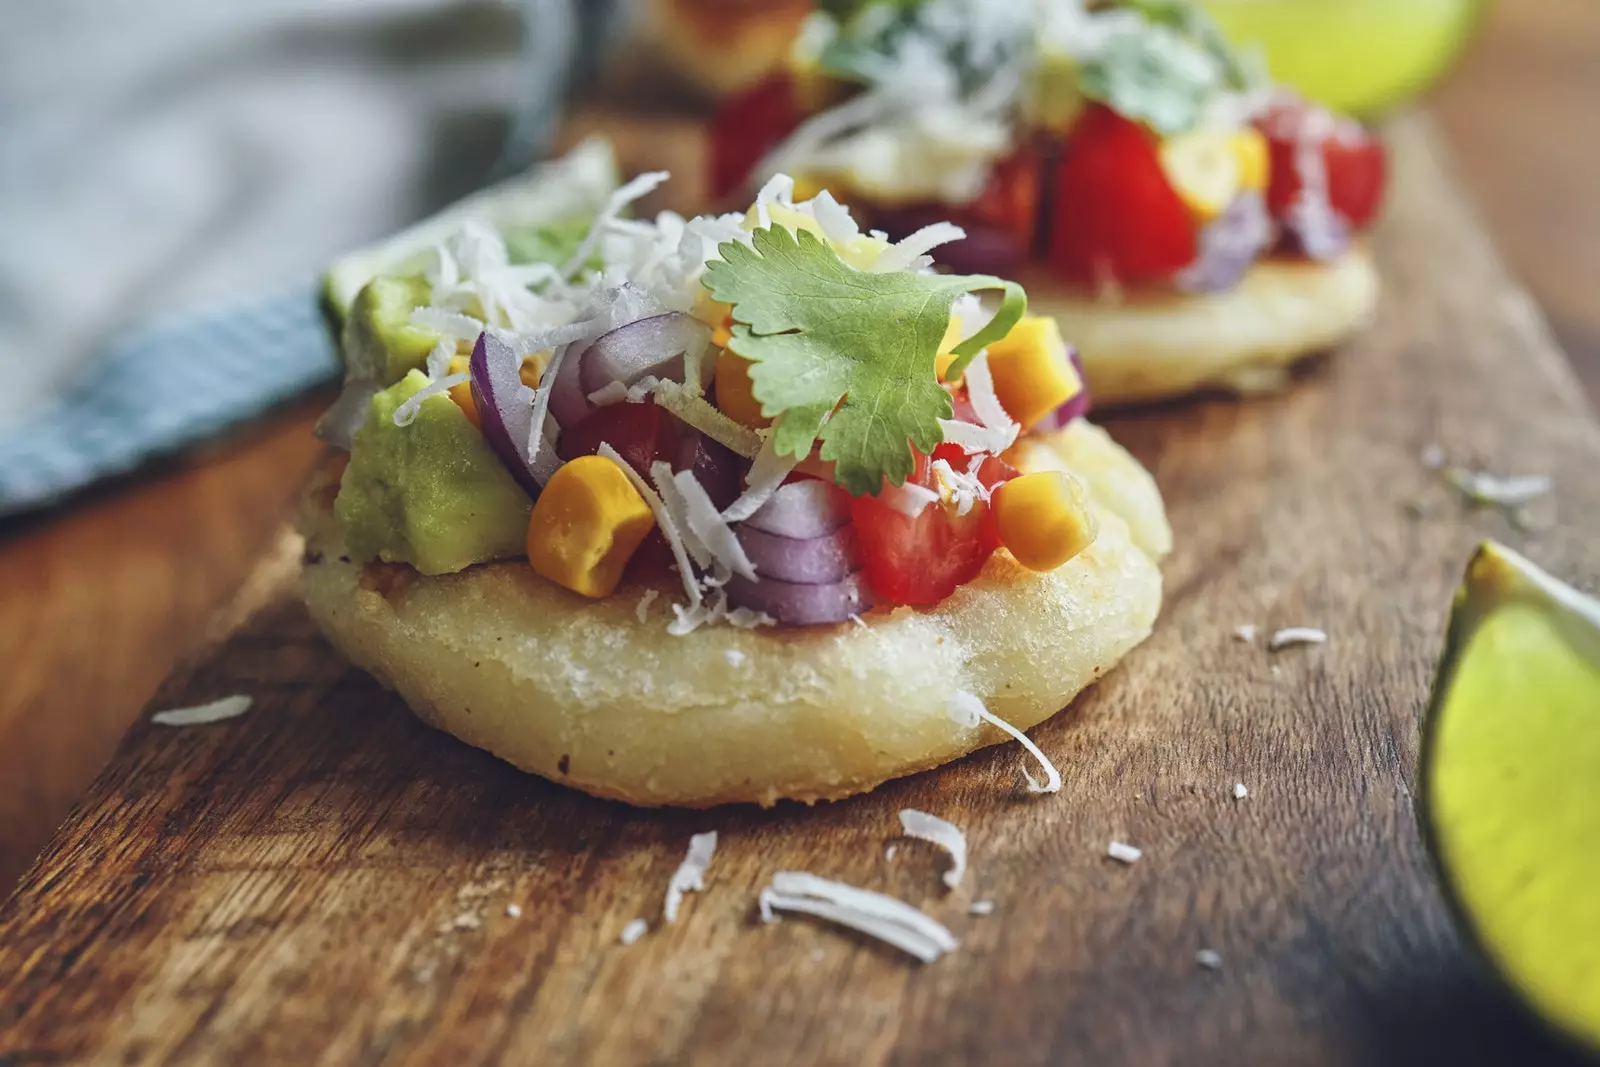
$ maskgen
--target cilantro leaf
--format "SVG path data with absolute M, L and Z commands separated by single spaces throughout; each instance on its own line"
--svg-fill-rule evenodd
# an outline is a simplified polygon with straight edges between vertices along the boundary
M 900 486 L 913 470 L 912 446 L 928 454 L 944 439 L 938 421 L 952 417 L 952 403 L 934 374 L 935 359 L 956 298 L 965 292 L 1003 290 L 1001 309 L 987 327 L 957 347 L 950 377 L 957 376 L 981 349 L 1009 332 L 1026 310 L 1026 296 L 1018 285 L 988 276 L 958 276 L 904 272 L 868 273 L 849 267 L 821 238 L 774 227 L 754 232 L 751 247 L 733 240 L 720 246 L 721 261 L 711 263 L 704 281 L 716 299 L 733 306 L 732 351 L 751 362 L 752 391 L 767 416 L 777 419 L 775 449 L 782 454 L 804 458 L 820 437 L 822 459 L 835 463 L 836 480 L 854 495 L 877 494 L 885 479 Z

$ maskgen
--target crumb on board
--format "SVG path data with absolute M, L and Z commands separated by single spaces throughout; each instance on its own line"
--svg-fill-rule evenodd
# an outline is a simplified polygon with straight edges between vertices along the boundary
M 1215 971 L 1221 969 L 1223 964 L 1222 958 L 1219 953 L 1211 949 L 1200 949 L 1195 956 L 1195 962 L 1202 968 Z
M 1233 797 L 1238 800 L 1246 799 L 1249 795 L 1249 790 L 1243 782 L 1236 782 L 1232 789 Z
M 1142 850 L 1124 842 L 1114 840 L 1108 845 L 1107 856 L 1122 863 L 1130 865 L 1140 860 L 1143 854 Z
M 1254 643 L 1257 637 L 1258 629 L 1256 625 L 1252 623 L 1245 623 L 1234 628 L 1233 635 L 1234 639 L 1246 643 Z
M 1283 628 L 1275 631 L 1269 641 L 1269 650 L 1276 651 L 1298 645 L 1316 645 L 1325 644 L 1328 639 L 1327 633 L 1320 628 L 1305 626 Z
M 522 909 L 518 904 L 513 903 L 506 905 L 506 915 L 513 919 L 522 917 Z
M 972 902 L 968 910 L 970 915 L 977 916 L 987 916 L 993 914 L 996 905 L 993 900 L 984 899 Z
M 641 939 L 648 931 L 649 927 L 647 921 L 641 918 L 635 918 L 625 925 L 620 932 L 619 939 L 623 945 L 632 945 Z

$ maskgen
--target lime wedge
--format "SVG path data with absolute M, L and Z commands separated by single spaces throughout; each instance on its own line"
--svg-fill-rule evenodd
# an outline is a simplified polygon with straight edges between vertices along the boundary
M 1484 0 L 1203 0 L 1203 4 L 1235 45 L 1261 47 L 1273 78 L 1297 89 L 1306 96 L 1346 113 L 1368 116 L 1407 101 L 1422 92 L 1442 74 L 1468 40 L 1485 6 Z
M 1490 541 L 1477 550 L 1457 595 L 1444 654 L 1424 729 L 1420 811 L 1447 894 L 1490 963 L 1539 1015 L 1582 1043 L 1600 1051 L 1600 603 L 1559 582 L 1511 550 Z
M 342 321 L 360 290 L 379 274 L 406 274 L 418 269 L 415 259 L 470 220 L 481 221 L 503 232 L 514 254 L 524 245 L 530 258 L 576 228 L 579 237 L 621 181 L 613 146 L 603 139 L 590 138 L 562 157 L 473 194 L 386 240 L 342 257 L 325 273 L 323 289 L 326 302 Z

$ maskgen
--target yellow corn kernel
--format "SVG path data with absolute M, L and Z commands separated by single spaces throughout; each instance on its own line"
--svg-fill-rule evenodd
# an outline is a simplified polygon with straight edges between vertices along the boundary
M 753 395 L 753 384 L 749 375 L 750 362 L 725 347 L 718 355 L 715 371 L 715 392 L 716 406 L 731 419 L 750 428 L 759 429 L 769 427 L 773 421 L 762 414 L 761 405 Z
M 1009 415 L 1025 428 L 1030 426 L 1081 392 L 1085 386 L 1072 363 L 1055 319 L 1048 316 L 1026 316 L 1001 340 L 988 346 L 987 363 L 999 401 Z
M 448 395 L 464 413 L 472 424 L 481 431 L 481 420 L 474 397 L 471 390 L 470 382 L 463 382 L 449 388 Z M 468 358 L 459 355 L 452 358 L 448 368 L 448 374 L 466 373 L 469 367 Z
M 582 595 L 597 599 L 610 595 L 619 584 L 628 561 L 656 525 L 653 514 L 621 467 L 604 456 L 584 456 L 558 467 L 533 506 L 525 544 L 531 566 L 538 574 Z
M 1236 149 L 1233 135 L 1205 130 L 1197 130 L 1170 137 L 1160 144 L 1160 158 L 1163 171 L 1173 188 L 1199 222 L 1206 223 L 1220 216 L 1234 200 L 1241 188 L 1241 161 Z
M 992 496 L 991 507 L 1001 543 L 1023 566 L 1036 571 L 1050 571 L 1072 559 L 1092 544 L 1097 534 L 1097 526 L 1089 507 L 1084 489 L 1074 477 L 1061 471 L 1043 471 L 1022 475 L 1002 484 Z
M 1233 149 L 1238 160 L 1240 189 L 1244 191 L 1265 191 L 1270 182 L 1270 161 L 1266 139 L 1260 132 L 1252 127 L 1247 127 L 1235 133 L 1232 138 Z

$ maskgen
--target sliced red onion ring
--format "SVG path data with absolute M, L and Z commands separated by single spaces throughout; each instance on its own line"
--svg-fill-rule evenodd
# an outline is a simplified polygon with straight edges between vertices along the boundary
M 1233 288 L 1272 242 L 1274 237 L 1273 226 L 1263 198 L 1259 192 L 1251 191 L 1236 197 L 1225 212 L 1204 228 L 1199 235 L 1197 258 L 1176 277 L 1176 284 L 1181 290 L 1197 293 L 1221 292 Z
M 551 391 L 550 408 L 559 426 L 573 426 L 596 407 L 589 399 L 590 395 L 616 382 L 628 387 L 646 376 L 675 381 L 683 381 L 687 354 L 692 350 L 701 355 L 710 346 L 711 328 L 684 312 L 670 312 L 635 320 L 607 332 L 581 350 L 568 350 Z M 703 387 L 709 383 L 710 360 L 699 360 Z
M 1080 379 L 1084 384 L 1080 392 L 1062 404 L 1053 412 L 1045 416 L 1032 426 L 1031 430 L 1042 432 L 1054 431 L 1064 428 L 1074 420 L 1087 416 L 1092 408 L 1092 397 L 1080 355 L 1074 346 L 1068 345 L 1068 356 Z
M 595 408 L 581 384 L 581 362 L 586 346 L 567 345 L 560 361 L 551 390 L 549 401 L 549 411 L 559 427 L 563 429 L 575 426 Z
M 762 581 L 773 579 L 788 583 L 807 585 L 830 584 L 842 581 L 860 569 L 860 554 L 856 539 L 848 526 L 831 535 L 802 540 L 791 539 L 751 528 L 742 523 L 735 533 Z
M 832 484 L 810 477 L 783 484 L 765 504 L 749 517 L 743 525 L 749 528 L 791 539 L 802 540 L 829 535 L 847 523 L 850 517 L 849 496 Z
M 533 497 L 538 496 L 543 484 L 529 464 L 523 445 L 530 437 L 535 392 L 526 386 L 521 379 L 521 357 L 506 343 L 488 331 L 483 331 L 475 344 L 469 366 L 471 390 L 478 410 L 484 437 L 520 485 Z
M 646 375 L 677 381 L 684 379 L 685 354 L 692 349 L 700 350 L 709 345 L 712 329 L 687 313 L 672 312 L 634 321 L 609 332 L 595 341 L 579 361 L 581 381 L 586 396 L 616 381 L 628 386 Z
M 796 626 L 823 625 L 842 622 L 871 608 L 873 600 L 864 583 L 854 576 L 835 583 L 809 585 L 786 582 L 772 578 L 750 581 L 736 575 L 728 581 L 726 589 L 731 604 L 767 614 L 781 624 Z
M 680 445 L 674 466 L 675 471 L 691 470 L 719 511 L 726 509 L 739 496 L 744 473 L 750 464 L 722 444 L 701 433 L 692 431 L 685 436 Z

